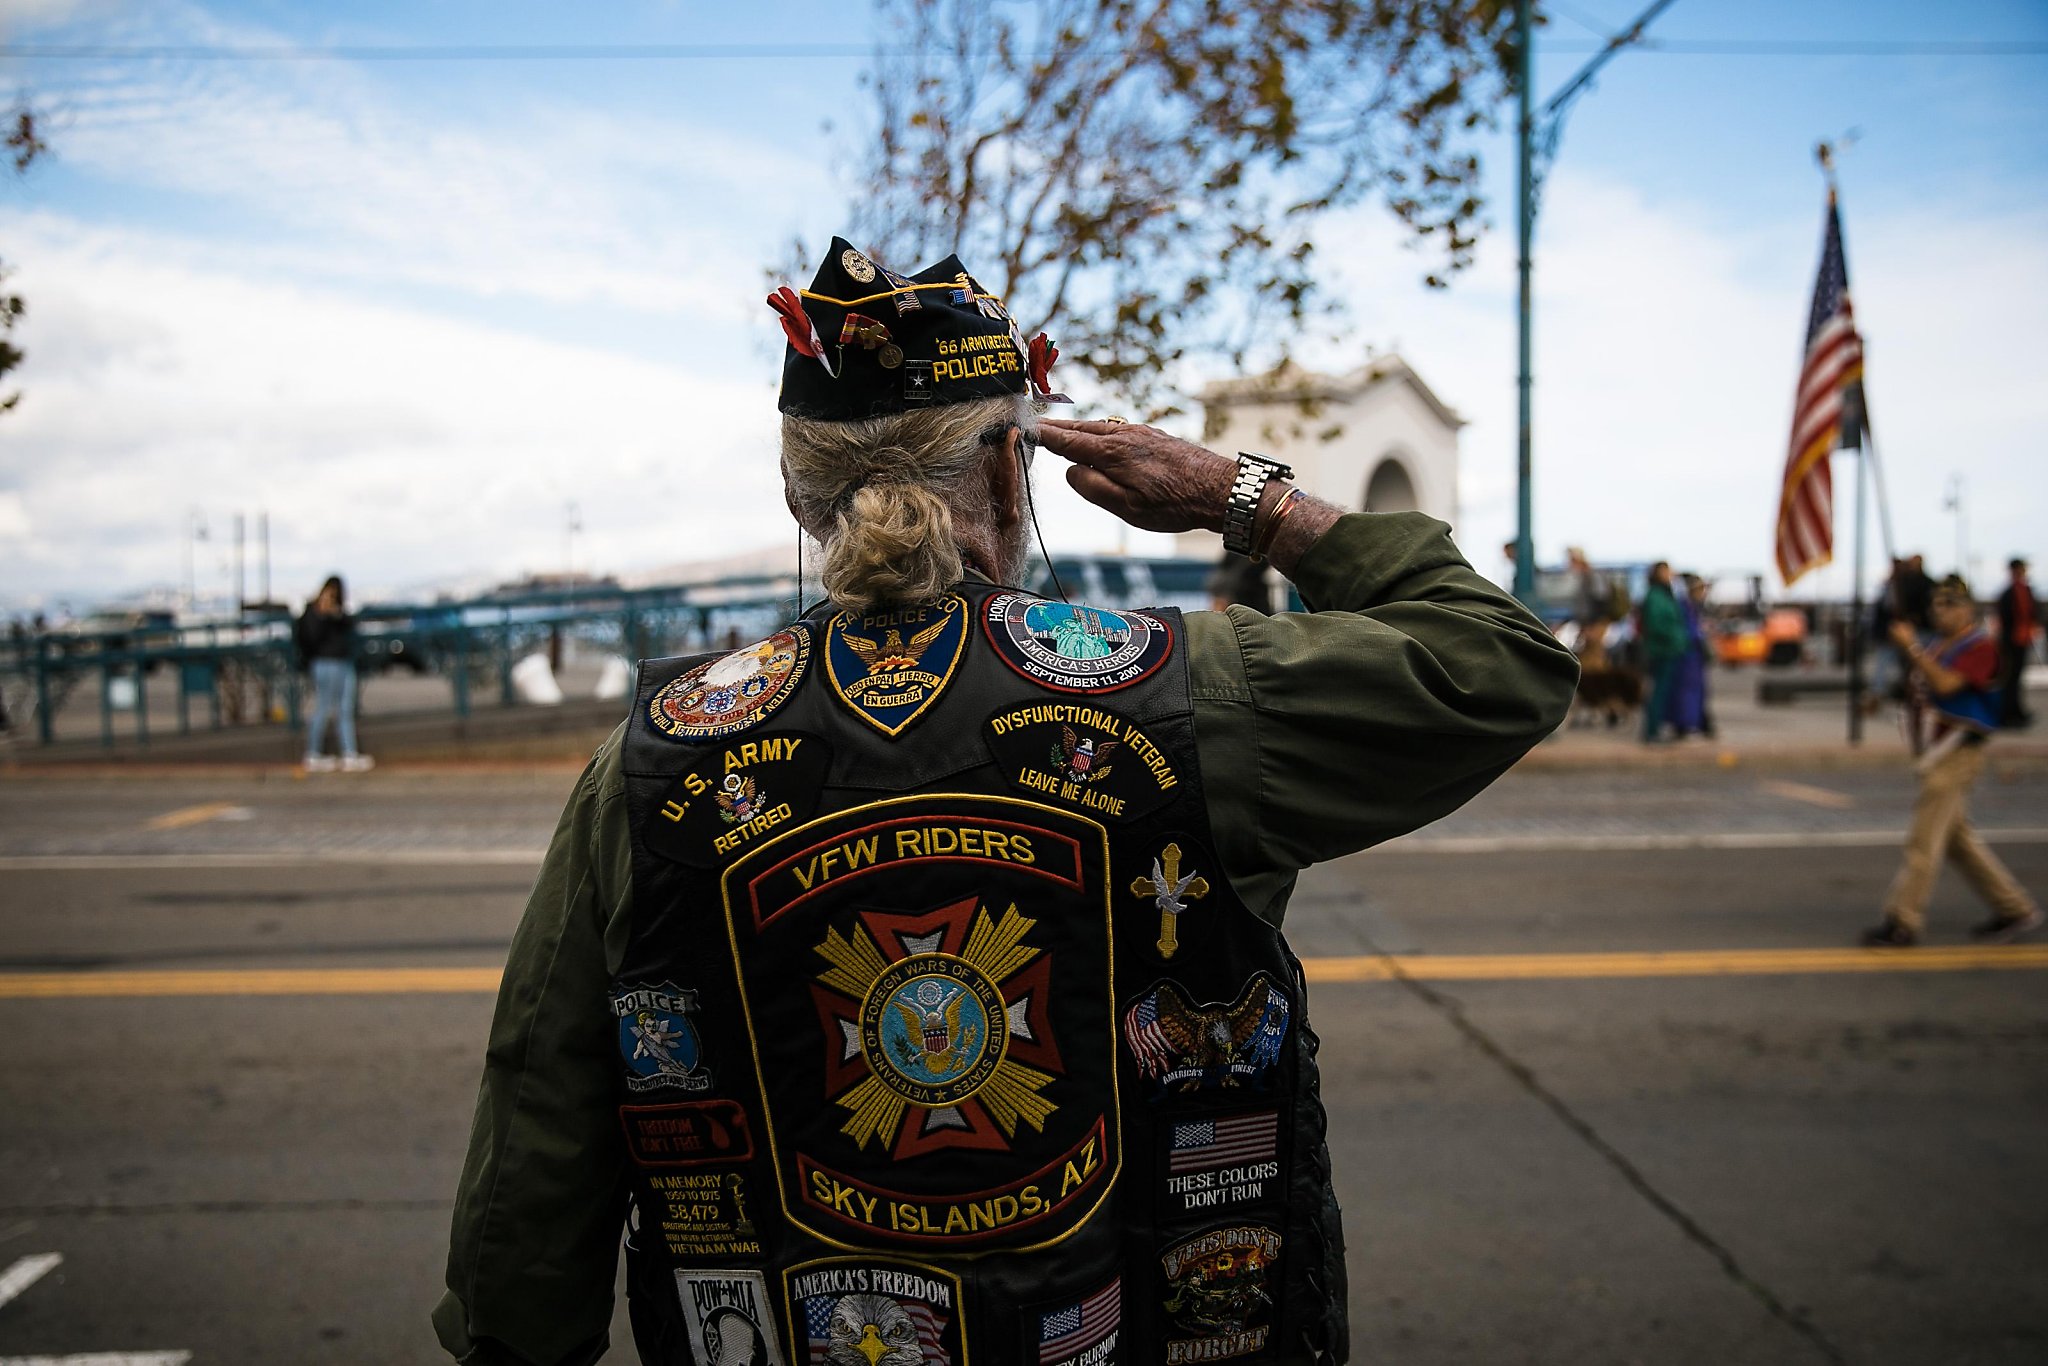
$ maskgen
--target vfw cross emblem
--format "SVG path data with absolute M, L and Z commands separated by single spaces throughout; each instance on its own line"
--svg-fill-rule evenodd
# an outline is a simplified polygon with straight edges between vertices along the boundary
M 725 873 L 724 901 L 783 1204 L 790 1220 L 841 1247 L 1036 1248 L 1064 1237 L 1094 1214 L 1119 1170 L 1106 836 L 1092 819 L 1008 798 L 931 795 L 885 802 L 823 818 L 756 849 Z

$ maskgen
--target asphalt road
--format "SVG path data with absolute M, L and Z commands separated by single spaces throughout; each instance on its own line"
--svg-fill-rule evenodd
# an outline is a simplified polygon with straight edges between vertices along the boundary
M 1900 774 L 1873 772 L 1753 775 L 1708 771 L 1514 775 L 1441 828 L 1305 876 L 1289 930 L 1320 981 L 1313 996 L 1352 1260 L 1355 1360 L 1373 1363 L 2037 1363 L 2048 1358 L 2048 1168 L 2048 953 L 1887 960 L 1837 953 L 1881 897 L 1910 790 Z M 363 781 L 21 779 L 0 786 L 0 1359 L 121 1351 L 132 1362 L 428 1363 L 439 1359 L 424 1315 L 438 1292 L 450 1191 L 462 1155 L 496 967 L 569 775 L 378 776 Z M 2019 770 L 1986 785 L 1978 809 L 2022 881 L 2048 894 L 2048 774 Z M 1933 939 L 1955 952 L 1979 910 L 1952 878 L 1936 898 Z M 465 990 L 390 991 L 396 969 L 448 969 Z M 24 984 L 97 980 L 108 995 L 30 996 Z M 222 982 L 266 982 L 275 995 L 216 994 Z M 634 1360 L 621 1320 L 611 1360 Z

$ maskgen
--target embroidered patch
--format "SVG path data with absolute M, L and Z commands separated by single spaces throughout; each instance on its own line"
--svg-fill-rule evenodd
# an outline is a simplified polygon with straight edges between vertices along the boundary
M 1106 692 L 1129 686 L 1156 671 L 1166 661 L 1172 646 L 1172 631 L 1164 620 L 1139 612 L 1116 613 L 1105 609 L 1054 602 L 1013 592 L 992 594 L 983 604 L 981 621 L 999 656 L 1016 672 L 1053 688 L 1074 692 Z
M 676 1271 L 675 1276 L 694 1366 L 787 1366 L 775 1326 L 764 1273 L 744 1270 Z
M 876 267 L 866 256 L 857 250 L 850 247 L 842 251 L 840 262 L 842 269 L 856 281 L 863 284 L 872 282 L 876 276 Z
M 1040 703 L 999 712 L 985 723 L 989 749 L 1007 781 L 1020 789 L 1080 808 L 1101 818 L 1122 822 L 1146 816 L 1171 801 L 1180 781 L 1164 750 L 1131 721 L 1101 708 L 1075 703 Z
M 806 1345 L 805 1361 L 826 1366 L 967 1366 L 961 1282 L 952 1272 L 914 1262 L 857 1258 L 834 1258 L 798 1264 L 783 1272 L 793 1339 Z
M 1213 1214 L 1276 1200 L 1282 1195 L 1278 1149 L 1279 1115 L 1274 1109 L 1178 1121 L 1162 1125 L 1161 1186 L 1162 1206 L 1173 1215 Z
M 684 1167 L 747 1161 L 755 1154 L 749 1119 L 742 1105 L 726 1098 L 658 1105 L 620 1106 L 619 1115 L 629 1154 L 637 1165 L 648 1167 Z
M 1102 1288 L 1084 1296 L 1065 1299 L 1026 1310 L 1023 1321 L 1027 1339 L 1023 1360 L 1042 1366 L 1117 1366 L 1122 1359 L 1118 1343 L 1121 1315 L 1121 1277 L 1114 1277 Z
M 1178 928 L 1180 916 L 1188 910 L 1187 901 L 1203 899 L 1211 889 L 1207 880 L 1191 870 L 1182 870 L 1183 851 L 1177 843 L 1168 842 L 1153 860 L 1150 876 L 1137 876 L 1128 888 L 1133 895 L 1149 898 L 1159 911 L 1159 934 L 1154 946 L 1162 958 L 1172 959 L 1178 948 Z
M 950 681 L 964 652 L 967 630 L 967 604 L 959 595 L 949 595 L 936 602 L 856 616 L 842 612 L 831 622 L 826 635 L 826 664 L 835 692 L 852 710 L 886 734 L 895 737 L 927 711 Z
M 649 701 L 648 718 L 656 731 L 675 740 L 699 740 L 733 734 L 763 721 L 786 701 L 802 678 L 811 647 L 807 630 L 795 624 L 759 642 L 691 670 L 659 689 Z
M 784 1208 L 793 1223 L 823 1238 L 956 1250 L 1041 1247 L 1067 1236 L 1095 1214 L 1120 1168 L 1114 1015 L 1102 1008 L 1110 985 L 1107 850 L 1103 827 L 1082 817 L 1005 798 L 940 795 L 889 800 L 822 818 L 751 851 L 726 871 L 722 889 Z
M 806 819 L 817 805 L 831 753 L 824 740 L 804 733 L 785 733 L 725 745 L 670 783 L 663 800 L 644 828 L 643 838 L 652 853 L 699 869 L 716 866 L 777 828 Z
M 1270 1332 L 1282 1235 L 1270 1226 L 1246 1224 L 1215 1229 L 1169 1247 L 1160 1257 L 1165 1286 L 1161 1304 L 1170 1327 L 1161 1360 L 1170 1363 L 1207 1362 L 1251 1355 L 1264 1349 Z
M 651 1222 L 673 1258 L 702 1262 L 708 1259 L 760 1256 L 763 1250 L 759 1228 L 752 1218 L 754 1189 L 747 1173 L 739 1169 L 649 1173 L 642 1177 L 660 1203 L 645 1213 L 645 1222 Z
M 709 1089 L 712 1075 L 703 1067 L 701 1041 L 687 1017 L 698 1009 L 698 993 L 667 983 L 657 986 L 622 987 L 613 996 L 611 1006 L 619 1022 L 619 1047 L 629 1072 L 626 1087 L 637 1092 L 672 1087 L 694 1092 Z
M 1143 1075 L 1153 1084 L 1155 1098 L 1170 1093 L 1186 1093 L 1247 1086 L 1264 1089 L 1273 1066 L 1279 1061 L 1292 1009 L 1288 999 L 1263 971 L 1254 975 L 1236 1001 L 1191 1005 L 1182 987 L 1170 980 L 1157 983 L 1126 1010 L 1123 1024 L 1126 1041 Z

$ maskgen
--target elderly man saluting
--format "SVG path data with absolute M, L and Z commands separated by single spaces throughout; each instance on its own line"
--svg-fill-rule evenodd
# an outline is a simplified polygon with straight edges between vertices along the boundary
M 1348 514 L 1292 488 L 1285 467 L 1120 422 L 1040 422 L 1056 352 L 1042 335 L 1029 343 L 956 258 L 905 277 L 836 239 L 810 288 L 772 298 L 786 333 L 781 461 L 790 512 L 823 546 L 826 602 L 742 651 L 645 663 L 629 721 L 599 750 L 572 795 L 515 940 L 498 1004 L 435 1326 L 463 1362 L 586 1363 L 603 1354 L 622 1229 L 635 1338 L 649 1363 L 810 1362 L 881 1366 L 976 1362 L 1341 1361 L 1347 1358 L 1344 1256 L 1303 973 L 1279 930 L 1298 871 L 1424 825 L 1467 801 L 1555 726 L 1570 702 L 1577 667 L 1544 627 L 1465 564 L 1441 523 L 1416 514 Z M 1110 610 L 1024 592 L 1032 455 L 1042 442 L 1082 495 L 1145 530 L 1211 529 L 1290 576 L 1310 611 L 1279 615 Z

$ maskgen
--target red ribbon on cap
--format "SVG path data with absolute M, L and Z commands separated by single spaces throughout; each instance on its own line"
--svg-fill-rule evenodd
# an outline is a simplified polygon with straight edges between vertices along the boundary
M 1030 340 L 1027 361 L 1027 371 L 1031 385 L 1040 397 L 1050 397 L 1050 372 L 1059 355 L 1058 349 L 1042 331 Z

